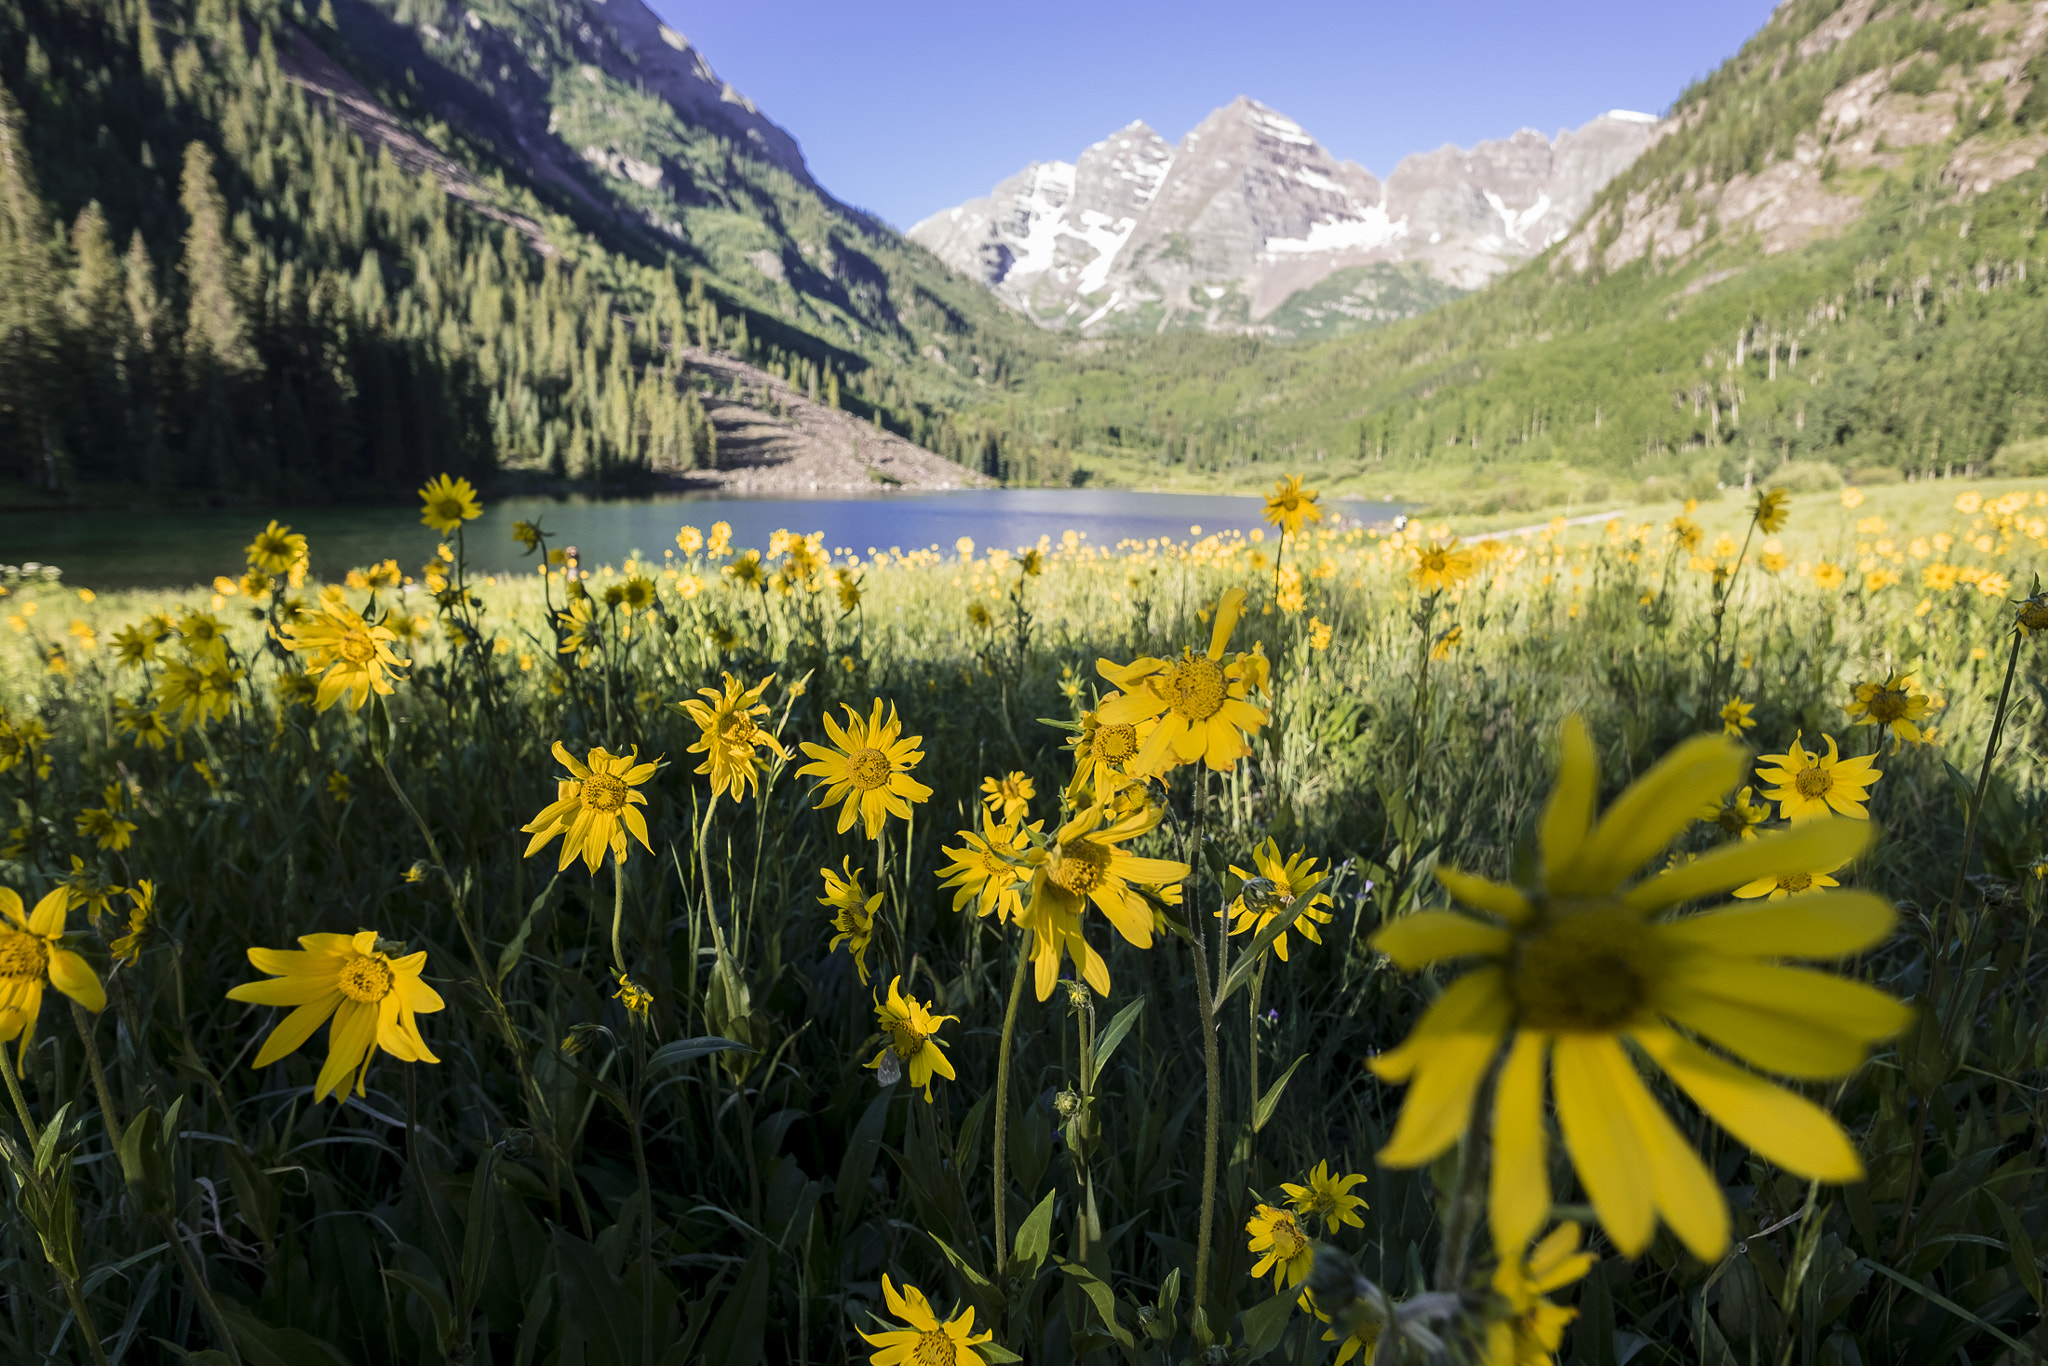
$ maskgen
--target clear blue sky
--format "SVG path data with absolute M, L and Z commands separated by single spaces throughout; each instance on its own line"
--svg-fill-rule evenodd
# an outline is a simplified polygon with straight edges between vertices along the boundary
M 1225 4 L 1212 0 L 1040 0 L 1022 5 L 924 0 L 648 0 L 659 15 L 698 46 L 718 73 L 799 139 L 815 176 L 832 194 L 900 226 L 986 191 L 1033 160 L 1071 159 L 1089 144 L 1136 118 L 1175 141 L 1211 110 L 1244 93 L 1290 115 L 1333 152 L 1383 176 L 1408 152 L 1508 135 L 1524 125 L 1552 133 L 1618 107 L 1660 114 L 1691 79 L 1709 73 L 1769 17 L 1773 0 L 1370 0 Z

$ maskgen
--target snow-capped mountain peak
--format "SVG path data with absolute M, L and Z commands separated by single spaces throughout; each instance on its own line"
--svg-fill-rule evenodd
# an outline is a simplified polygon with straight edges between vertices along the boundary
M 1252 99 L 1241 97 L 1207 116 L 1174 147 L 1139 120 L 1086 149 L 1074 162 L 1037 163 L 1002 183 L 987 197 L 934 215 L 913 227 L 909 235 L 1043 324 L 1084 328 L 1185 325 L 1253 329 L 1291 297 L 1350 267 L 1413 262 L 1450 289 L 1471 289 L 1563 237 L 1603 185 L 1652 141 L 1655 117 L 1618 110 L 1550 139 L 1531 129 L 1466 150 L 1452 146 L 1405 158 L 1384 184 L 1357 163 L 1336 159 L 1293 119 Z

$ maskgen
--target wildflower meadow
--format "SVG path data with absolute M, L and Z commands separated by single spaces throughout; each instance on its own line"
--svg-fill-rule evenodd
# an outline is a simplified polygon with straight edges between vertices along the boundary
M 289 526 L 256 522 L 209 589 L 97 593 L 15 567 L 0 594 L 0 1164 L 0 1355 L 17 1362 L 903 1363 L 1743 1363 L 2040 1362 L 2048 1223 L 2046 965 L 2034 954 L 2048 872 L 2046 487 L 1933 481 L 1794 498 L 1778 488 L 1490 537 L 1451 525 L 1351 526 L 1297 477 L 1275 486 L 1260 530 L 1099 548 L 1072 533 L 1031 546 L 836 547 L 796 530 L 750 548 L 713 523 L 615 564 L 583 563 L 541 524 L 519 523 L 520 574 L 473 568 L 477 491 L 444 475 L 420 490 L 419 518 L 444 540 L 425 565 L 334 565 Z

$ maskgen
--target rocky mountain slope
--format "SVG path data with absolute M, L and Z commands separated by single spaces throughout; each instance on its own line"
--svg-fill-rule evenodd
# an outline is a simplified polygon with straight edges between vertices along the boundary
M 1243 96 L 1211 114 L 1174 146 L 1142 122 L 1134 122 L 1067 162 L 1036 163 L 998 186 L 989 197 L 938 213 L 912 227 L 909 236 L 1041 324 L 1092 333 L 1191 327 L 1324 336 L 1411 315 L 1487 282 L 1561 239 L 1601 189 L 1654 141 L 1656 119 L 1619 110 L 1550 139 L 1530 129 L 1468 149 L 1449 146 L 1404 158 L 1384 183 L 1356 163 L 1336 159 L 1295 121 Z M 1287 302 L 1341 275 L 1342 280 L 1272 321 Z

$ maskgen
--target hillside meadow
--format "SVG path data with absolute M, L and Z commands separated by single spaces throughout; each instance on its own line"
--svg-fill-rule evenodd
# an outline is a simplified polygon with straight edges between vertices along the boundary
M 2043 562 L 2048 483 L 1939 480 L 1793 496 L 1760 490 L 1476 542 L 1454 523 L 1332 532 L 1299 482 L 1276 486 L 1263 533 L 1097 548 L 1078 538 L 855 555 L 791 530 L 756 548 L 696 526 L 634 563 L 580 564 L 529 526 L 530 574 L 473 577 L 466 564 L 474 491 L 438 478 L 421 495 L 445 550 L 427 565 L 346 566 L 261 518 L 193 591 L 93 594 L 21 565 L 0 569 L 0 1035 L 8 1048 L 0 1343 L 11 1359 L 518 1363 L 1172 1361 L 1587 1363 L 2037 1361 L 2043 1349 L 2042 954 Z

